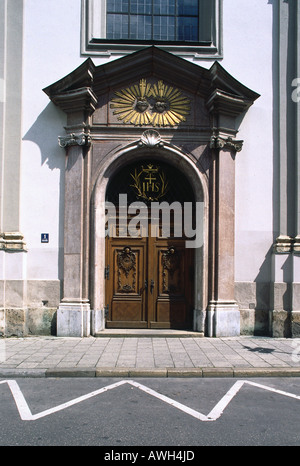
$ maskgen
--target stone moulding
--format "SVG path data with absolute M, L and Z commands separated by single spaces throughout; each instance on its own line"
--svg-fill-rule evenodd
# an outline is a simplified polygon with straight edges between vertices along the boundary
M 300 236 L 293 237 L 289 236 L 280 235 L 276 240 L 273 246 L 274 253 L 281 254 L 286 254 L 291 253 L 300 254 Z
M 300 254 L 300 236 L 296 236 L 294 239 L 293 248 L 293 252 L 297 254 Z
M 27 251 L 26 242 L 24 241 L 24 237 L 21 233 L 17 232 L 3 232 L 5 233 L 0 233 L 0 250 L 9 251 Z
M 71 91 L 61 92 L 52 97 L 52 101 L 59 107 L 68 114 L 74 112 L 83 110 L 89 114 L 93 113 L 96 108 L 98 100 L 97 97 L 91 88 L 87 87 L 82 87 L 84 88 L 75 89 Z

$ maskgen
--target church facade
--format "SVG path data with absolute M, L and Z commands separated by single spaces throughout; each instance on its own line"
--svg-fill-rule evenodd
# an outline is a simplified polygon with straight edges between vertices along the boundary
M 104 329 L 163 329 L 190 330 L 209 337 L 248 335 L 265 335 L 275 337 L 298 337 L 300 333 L 299 102 L 300 98 L 299 39 L 300 14 L 298 2 L 249 0 L 172 0 L 165 2 L 150 0 L 79 0 L 43 1 L 2 0 L 1 49 L 2 56 L 0 118 L 2 133 L 0 149 L 1 164 L 0 291 L 0 331 L 2 335 L 100 336 Z

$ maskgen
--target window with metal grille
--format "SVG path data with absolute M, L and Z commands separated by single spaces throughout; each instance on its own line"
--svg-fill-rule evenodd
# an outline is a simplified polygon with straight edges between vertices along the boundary
M 126 54 L 140 49 L 148 45 L 156 45 L 179 56 L 209 57 L 218 58 L 222 56 L 221 26 L 222 22 L 222 0 L 82 0 L 83 9 L 82 20 L 82 45 L 81 50 L 83 54 L 96 55 Z
M 107 14 L 106 39 L 129 40 L 164 41 L 172 42 L 179 41 L 186 41 L 199 42 L 199 0 L 108 0 L 107 1 Z

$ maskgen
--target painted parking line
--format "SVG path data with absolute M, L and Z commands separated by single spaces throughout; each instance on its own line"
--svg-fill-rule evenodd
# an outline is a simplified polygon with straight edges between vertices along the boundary
M 282 396 L 293 398 L 300 401 L 300 396 L 247 380 L 237 380 L 209 413 L 207 416 L 164 395 L 135 381 L 129 380 L 123 380 L 109 385 L 81 396 L 59 405 L 36 414 L 32 414 L 27 402 L 16 380 L 3 380 L 0 384 L 7 384 L 11 392 L 18 410 L 20 417 L 23 421 L 35 421 L 42 418 L 63 410 L 114 389 L 127 384 L 132 386 L 157 399 L 203 422 L 210 422 L 215 421 L 221 417 L 224 411 L 233 399 L 245 384 L 253 386 L 257 388 L 272 392 Z

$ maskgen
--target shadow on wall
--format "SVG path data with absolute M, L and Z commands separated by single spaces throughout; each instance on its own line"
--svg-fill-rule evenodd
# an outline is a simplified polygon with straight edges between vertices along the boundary
M 64 149 L 60 148 L 58 144 L 58 136 L 64 134 L 64 126 L 66 126 L 66 116 L 64 112 L 56 107 L 51 101 L 42 112 L 26 134 L 24 135 L 23 140 L 33 142 L 39 146 L 41 155 L 41 165 L 47 164 L 51 170 L 56 169 L 63 170 L 65 161 L 64 158 L 65 153 Z
M 272 257 L 273 247 L 270 247 L 260 268 L 258 274 L 255 279 L 256 293 L 256 300 L 254 312 L 254 335 L 262 335 L 269 336 L 269 311 L 271 308 L 271 284 L 272 262 Z
M 65 156 L 65 150 L 58 146 L 58 135 L 64 135 L 64 126 L 66 126 L 66 116 L 64 112 L 56 107 L 52 102 L 50 102 L 40 114 L 34 123 L 24 136 L 23 141 L 30 141 L 34 143 L 39 147 L 41 156 L 41 166 L 47 165 L 51 171 L 56 170 L 60 170 L 59 189 L 59 203 L 58 207 L 59 211 L 59 249 L 58 268 L 59 278 L 63 279 L 63 245 L 64 223 L 64 178 Z
M 291 255 L 286 259 L 281 268 L 282 272 L 282 281 L 278 283 L 274 282 L 273 246 L 268 251 L 262 264 L 260 271 L 255 280 L 256 301 L 252 311 L 254 314 L 253 331 L 254 335 L 270 335 L 271 316 L 269 311 L 279 310 L 283 312 L 285 316 L 282 322 L 282 332 L 284 337 L 291 338 L 290 319 L 289 313 L 292 309 L 292 277 L 291 275 L 293 259 Z

